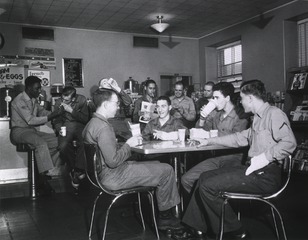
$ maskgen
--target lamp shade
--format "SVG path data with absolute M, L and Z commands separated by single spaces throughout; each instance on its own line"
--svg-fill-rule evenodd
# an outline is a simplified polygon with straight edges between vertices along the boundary
M 169 24 L 167 23 L 162 23 L 163 16 L 158 16 L 157 15 L 158 23 L 152 24 L 151 27 L 160 33 L 167 29 L 169 26 Z

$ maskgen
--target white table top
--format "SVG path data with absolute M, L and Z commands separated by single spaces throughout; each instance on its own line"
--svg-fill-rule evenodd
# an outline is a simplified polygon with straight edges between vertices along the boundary
M 217 145 L 199 146 L 201 147 L 195 146 L 191 146 L 188 142 L 182 143 L 175 141 L 146 141 L 142 143 L 144 144 L 135 147 L 131 147 L 131 151 L 144 154 L 149 154 L 170 153 L 183 152 L 204 151 L 213 150 L 226 149 L 230 149 L 230 147 L 220 146 L 222 145 Z

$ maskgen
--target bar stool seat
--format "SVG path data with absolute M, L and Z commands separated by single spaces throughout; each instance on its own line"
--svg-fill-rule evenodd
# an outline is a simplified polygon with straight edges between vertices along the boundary
M 36 185 L 36 176 L 35 165 L 35 147 L 31 146 L 30 144 L 24 143 L 18 143 L 17 142 L 16 147 L 17 152 L 28 152 L 28 180 L 30 184 L 30 197 L 33 201 L 34 200 L 37 198 Z

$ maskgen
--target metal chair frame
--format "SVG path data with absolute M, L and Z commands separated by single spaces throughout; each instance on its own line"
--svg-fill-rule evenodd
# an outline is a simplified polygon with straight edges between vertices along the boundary
M 34 200 L 37 198 L 36 183 L 36 173 L 35 168 L 36 170 L 35 153 L 35 148 L 29 144 L 25 143 L 18 143 L 17 145 L 16 143 L 16 148 L 17 152 L 27 152 L 28 154 L 28 179 L 30 187 L 29 194 L 31 199 Z
M 287 186 L 290 180 L 292 168 L 292 157 L 291 155 L 285 158 L 284 166 L 286 166 L 287 172 L 287 178 L 285 182 L 279 190 L 271 195 L 238 193 L 226 192 L 221 192 L 220 195 L 224 200 L 221 210 L 220 227 L 220 229 L 219 240 L 223 239 L 224 226 L 225 206 L 228 202 L 229 198 L 230 199 L 254 200 L 263 202 L 267 204 L 271 207 L 271 211 L 277 237 L 278 240 L 280 239 L 280 236 L 275 215 L 275 213 L 278 215 L 281 225 L 282 232 L 285 240 L 287 240 L 287 238 L 283 220 L 281 215 L 277 208 L 275 207 L 273 203 L 270 202 L 270 200 L 276 197 L 284 191 L 284 190 Z
M 92 211 L 90 227 L 88 236 L 90 240 L 91 238 L 92 232 L 95 213 L 97 201 L 101 197 L 103 193 L 106 193 L 114 197 L 113 198 L 109 206 L 108 206 L 106 214 L 102 239 L 103 240 L 105 239 L 106 232 L 109 215 L 111 208 L 117 200 L 123 196 L 133 194 L 137 194 L 138 198 L 138 203 L 141 220 L 143 229 L 146 230 L 142 211 L 141 204 L 141 200 L 140 193 L 147 193 L 151 204 L 153 220 L 155 230 L 157 239 L 161 239 L 160 238 L 158 231 L 155 213 L 154 199 L 153 194 L 156 188 L 157 187 L 139 187 L 139 186 L 131 188 L 117 190 L 115 191 L 106 189 L 100 182 L 98 178 L 98 171 L 100 171 L 100 163 L 97 159 L 96 154 L 96 145 L 90 144 L 85 144 L 86 162 L 87 163 L 86 170 L 86 174 L 88 179 L 96 188 L 100 189 L 100 191 L 96 198 L 95 198 Z M 89 169 L 88 163 L 93 163 L 93 169 Z M 94 176 L 91 176 L 90 171 L 94 171 Z

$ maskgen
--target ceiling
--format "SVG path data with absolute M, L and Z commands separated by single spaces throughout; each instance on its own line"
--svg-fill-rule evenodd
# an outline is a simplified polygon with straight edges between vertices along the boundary
M 0 0 L 0 8 L 5 9 L 4 13 L 0 15 L 0 22 L 37 25 L 38 26 L 50 26 L 97 30 L 102 31 L 125 32 L 139 34 L 147 34 L 152 35 L 159 34 L 149 26 L 156 22 L 156 15 L 164 15 L 163 22 L 169 23 L 170 27 L 161 34 L 192 38 L 199 38 L 219 30 L 252 18 L 296 0 Z M 264 16 L 271 16 L 274 14 L 270 12 Z

